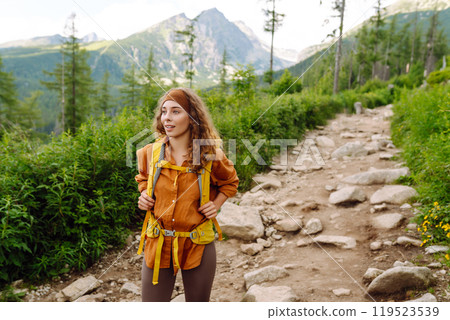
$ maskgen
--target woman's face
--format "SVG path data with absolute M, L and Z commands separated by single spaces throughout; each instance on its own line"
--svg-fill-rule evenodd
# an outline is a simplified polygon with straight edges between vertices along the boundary
M 168 100 L 162 105 L 161 109 L 161 121 L 164 127 L 166 135 L 173 138 L 181 136 L 189 131 L 189 116 L 185 110 L 176 102 L 171 100 Z

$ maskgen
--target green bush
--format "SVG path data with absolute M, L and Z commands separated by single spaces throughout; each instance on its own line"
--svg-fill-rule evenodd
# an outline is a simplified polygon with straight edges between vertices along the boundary
M 423 221 L 428 212 L 435 202 L 441 204 L 442 212 L 447 216 L 449 215 L 448 206 L 450 199 L 450 165 L 448 159 L 450 159 L 450 143 L 449 139 L 450 127 L 450 119 L 448 107 L 450 103 L 450 85 L 426 89 L 416 89 L 412 91 L 405 91 L 400 100 L 394 107 L 394 116 L 391 123 L 392 140 L 395 144 L 403 149 L 402 156 L 411 171 L 410 181 L 416 188 L 420 195 L 420 201 L 425 205 L 425 209 L 418 219 Z M 431 236 L 440 241 L 443 238 L 433 231 Z M 439 225 L 441 221 L 447 222 L 440 215 L 435 222 Z
M 125 161 L 126 140 L 134 135 L 140 122 L 125 110 L 115 122 L 103 120 L 96 124 L 90 121 L 82 125 L 75 137 L 67 133 L 55 138 L 47 145 L 32 144 L 20 131 L 5 133 L 1 141 L 0 168 L 3 176 L 0 182 L 0 212 L 1 216 L 0 225 L 1 234 L 0 251 L 0 281 L 8 282 L 18 278 L 33 279 L 49 277 L 66 272 L 73 267 L 80 270 L 85 268 L 99 258 L 109 245 L 116 245 L 123 242 L 128 227 L 132 224 L 138 195 L 135 181 L 136 169 L 127 167 Z
M 449 81 L 450 79 L 450 67 L 448 67 L 442 70 L 431 72 L 427 79 L 427 83 L 431 85 L 433 85 Z

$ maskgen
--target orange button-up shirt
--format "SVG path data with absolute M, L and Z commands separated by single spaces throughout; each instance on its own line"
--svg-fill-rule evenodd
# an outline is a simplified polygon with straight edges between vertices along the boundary
M 180 171 L 167 168 L 162 168 L 161 172 L 156 184 L 154 192 L 155 198 L 154 213 L 162 228 L 169 230 L 184 231 L 189 232 L 208 219 L 198 211 L 200 199 L 200 192 L 196 173 L 184 173 Z M 212 202 L 220 191 L 229 198 L 236 194 L 239 181 L 233 162 L 227 158 L 221 149 L 216 149 L 216 157 L 212 164 L 210 183 L 210 199 Z M 178 259 L 181 269 L 185 270 L 194 268 L 200 265 L 205 245 L 194 244 L 190 238 L 178 237 Z M 134 178 L 138 183 L 139 192 L 147 189 L 148 171 L 148 166 L 152 156 L 152 143 L 136 151 L 137 154 L 139 174 Z M 146 238 L 144 257 L 148 267 L 153 269 L 155 260 L 158 238 Z M 164 240 L 161 256 L 160 268 L 169 268 L 171 263 L 173 237 L 167 236 Z M 166 144 L 165 153 L 165 159 L 174 165 L 177 165 L 170 152 L 167 135 L 163 140 Z M 174 274 L 178 271 L 173 262 Z M 181 166 L 188 166 L 186 159 Z

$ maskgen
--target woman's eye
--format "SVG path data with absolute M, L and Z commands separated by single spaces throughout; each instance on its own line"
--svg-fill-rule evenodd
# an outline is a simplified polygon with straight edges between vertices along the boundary
M 180 112 L 178 111 L 174 111 L 174 113 L 178 114 Z

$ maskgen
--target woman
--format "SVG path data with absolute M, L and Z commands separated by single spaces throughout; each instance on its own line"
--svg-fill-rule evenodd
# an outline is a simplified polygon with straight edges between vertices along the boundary
M 222 150 L 212 145 L 202 146 L 200 150 L 200 159 L 193 154 L 198 151 L 194 143 L 194 139 L 220 139 L 202 99 L 193 91 L 184 87 L 168 91 L 159 101 L 153 126 L 155 131 L 162 135 L 160 140 L 165 146 L 162 153 L 171 166 L 189 167 L 192 172 L 184 172 L 163 167 L 153 190 L 154 198 L 147 194 L 148 165 L 152 155 L 152 143 L 137 151 L 139 174 L 135 177 L 141 194 L 137 206 L 142 210 L 152 210 L 161 230 L 167 230 L 168 235 L 163 237 L 162 248 L 158 248 L 159 237 L 146 237 L 142 270 L 142 301 L 170 301 L 178 269 L 181 269 L 186 301 L 209 301 L 216 265 L 216 254 L 214 242 L 206 244 L 196 244 L 188 237 L 175 237 L 170 235 L 170 231 L 190 232 L 208 220 L 216 217 L 220 208 L 226 200 L 236 194 L 239 180 L 233 164 L 225 155 Z M 200 190 L 197 173 L 209 163 L 206 155 L 216 155 L 211 164 L 209 201 L 200 206 Z

